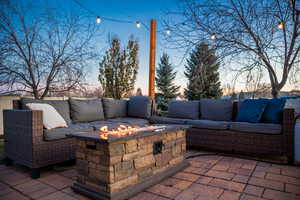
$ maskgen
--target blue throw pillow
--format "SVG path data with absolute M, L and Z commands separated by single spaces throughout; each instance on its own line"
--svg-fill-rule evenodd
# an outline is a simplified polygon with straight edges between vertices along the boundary
M 245 99 L 241 104 L 236 121 L 245 122 L 255 123 L 259 123 L 262 117 L 264 111 L 267 105 L 267 100 L 265 99 Z
M 277 98 L 279 99 L 267 99 L 268 103 L 262 117 L 262 122 L 271 123 L 281 123 L 282 119 L 282 113 L 285 105 L 286 99 L 282 98 Z

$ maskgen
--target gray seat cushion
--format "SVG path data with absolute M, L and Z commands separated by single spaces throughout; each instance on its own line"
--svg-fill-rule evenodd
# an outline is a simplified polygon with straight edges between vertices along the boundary
M 44 103 L 52 105 L 57 111 L 64 119 L 68 125 L 72 123 L 70 116 L 70 109 L 69 102 L 66 100 L 43 100 L 27 98 L 21 98 L 21 101 L 22 109 L 27 109 L 26 106 L 26 104 L 31 103 Z
M 144 96 L 133 96 L 132 98 L 131 96 L 128 102 L 128 108 L 127 113 L 129 117 L 133 117 L 144 118 L 149 119 L 151 115 L 152 109 L 152 101 L 150 97 Z
M 81 123 L 77 124 L 71 124 L 66 128 L 57 128 L 49 130 L 45 129 L 44 130 L 44 139 L 47 141 L 62 139 L 68 137 L 65 135 L 69 134 L 81 132 L 86 132 L 91 131 L 94 129 L 87 123 Z
M 153 116 L 150 118 L 150 122 L 156 124 L 185 124 L 188 119 L 175 118 L 165 117 L 157 116 Z
M 262 123 L 257 123 L 239 122 L 231 122 L 230 125 L 229 129 L 235 131 L 245 132 L 256 133 L 275 134 L 281 134 L 282 127 L 280 124 Z
M 149 125 L 149 121 L 145 119 L 139 118 L 131 118 L 127 117 L 125 118 L 120 118 L 108 119 L 109 122 L 119 123 L 126 124 L 132 126 L 137 126 L 141 127 L 147 125 Z
M 231 100 L 215 99 L 201 99 L 200 102 L 201 119 L 219 121 L 231 121 L 232 117 L 232 114 L 233 104 Z
M 220 121 L 204 120 L 189 120 L 188 119 L 187 124 L 190 125 L 195 128 L 211 129 L 220 130 L 225 130 L 229 129 L 230 122 L 224 121 Z
M 85 100 L 81 100 L 69 99 L 71 111 L 71 116 L 74 124 L 75 123 L 84 122 L 99 121 L 104 120 L 104 114 L 102 104 L 102 100 L 100 99 Z
M 185 101 L 173 100 L 169 102 L 168 109 L 168 117 L 177 118 L 195 119 L 199 119 L 200 114 L 199 109 L 199 101 Z
M 87 132 L 97 130 L 104 126 L 108 126 L 109 131 L 110 130 L 116 128 L 120 125 L 122 124 L 124 125 L 128 125 L 125 123 L 114 122 L 104 121 L 93 121 L 95 122 L 85 123 L 81 123 L 71 124 L 66 128 L 57 128 L 49 130 L 45 129 L 44 130 L 44 139 L 48 141 L 50 140 L 54 140 L 66 138 L 67 136 L 65 135 L 69 134 L 81 132 Z
M 127 115 L 127 100 L 121 100 L 109 98 L 103 98 L 102 100 L 105 117 L 106 119 L 120 117 L 126 117 Z

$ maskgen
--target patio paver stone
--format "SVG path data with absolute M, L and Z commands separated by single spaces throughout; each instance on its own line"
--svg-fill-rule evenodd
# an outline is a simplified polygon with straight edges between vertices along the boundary
M 153 186 L 129 199 L 132 200 L 230 200 L 295 200 L 300 199 L 300 167 L 283 165 L 237 158 L 228 156 L 214 155 L 202 156 L 189 159 L 191 166 Z M 77 178 L 77 173 L 74 166 L 68 166 L 58 170 L 46 170 L 41 174 L 41 178 L 33 180 L 29 176 L 29 171 L 23 167 L 17 166 L 6 167 L 0 164 L 0 199 L 7 200 L 88 200 L 88 198 L 79 194 L 74 192 L 70 187 Z M 204 152 L 194 151 L 188 151 L 189 155 L 201 154 Z

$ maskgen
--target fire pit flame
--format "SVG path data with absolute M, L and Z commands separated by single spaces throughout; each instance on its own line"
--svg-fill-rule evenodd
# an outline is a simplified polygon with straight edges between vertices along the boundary
M 107 140 L 110 137 L 121 137 L 133 135 L 138 133 L 142 131 L 153 130 L 155 130 L 159 128 L 159 130 L 162 130 L 162 127 L 151 126 L 143 127 L 133 127 L 131 126 L 119 125 L 117 128 L 109 130 L 108 126 L 104 126 L 100 127 L 100 131 L 99 134 L 100 138 Z
M 120 125 L 115 129 L 110 130 L 109 131 L 108 126 L 104 126 L 100 128 L 100 137 L 103 139 L 108 139 L 110 137 L 120 137 L 132 135 L 137 133 L 139 128 L 138 127 L 134 127 L 122 125 Z

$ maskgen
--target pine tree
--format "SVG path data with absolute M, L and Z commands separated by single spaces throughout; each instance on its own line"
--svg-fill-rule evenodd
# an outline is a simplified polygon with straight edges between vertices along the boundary
M 219 73 L 218 71 L 219 67 L 219 63 L 217 58 L 215 55 L 213 50 L 209 48 L 208 44 L 204 43 L 199 43 L 195 48 L 190 54 L 185 67 L 185 73 L 184 73 L 188 80 L 187 87 L 184 92 L 185 97 L 189 100 L 198 100 L 201 98 L 219 98 L 222 94 L 221 84 L 219 80 Z
M 179 92 L 180 86 L 175 86 L 174 81 L 176 77 L 176 72 L 170 63 L 169 58 L 169 56 L 165 53 L 160 57 L 160 62 L 157 69 L 156 78 L 156 85 L 160 93 L 161 93 L 159 102 L 157 102 L 159 108 L 163 110 L 167 110 L 168 101 L 175 98 L 180 95 Z
M 120 40 L 117 38 L 113 38 L 111 41 L 111 45 L 110 49 L 106 51 L 105 55 L 100 63 L 99 72 L 99 76 L 98 78 L 100 82 L 104 92 L 103 97 L 110 97 L 119 99 L 123 97 L 127 97 L 131 93 L 134 88 L 135 83 L 138 70 L 138 49 L 139 47 L 137 41 L 131 39 L 129 40 L 126 48 L 121 49 Z

